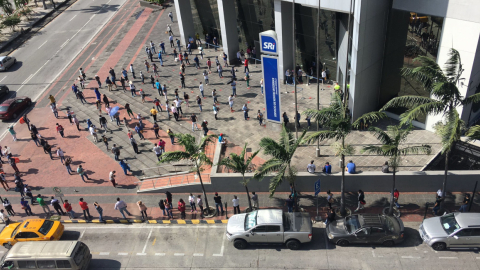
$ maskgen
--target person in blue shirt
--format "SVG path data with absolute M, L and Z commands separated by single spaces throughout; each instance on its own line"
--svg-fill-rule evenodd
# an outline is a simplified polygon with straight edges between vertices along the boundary
M 144 141 L 144 137 L 142 133 L 143 133 L 143 128 L 139 125 L 141 124 L 137 124 L 135 128 L 135 130 L 142 141 L 143 139 Z
M 331 170 L 332 166 L 328 163 L 330 162 L 326 162 L 324 168 L 323 167 L 323 172 L 327 174 L 331 174 Z
M 158 58 L 160 62 L 160 65 L 163 66 L 163 63 L 162 54 L 160 51 L 158 54 Z
M 354 161 L 350 160 L 345 169 L 348 173 L 352 174 L 356 173 L 356 165 L 352 162 Z

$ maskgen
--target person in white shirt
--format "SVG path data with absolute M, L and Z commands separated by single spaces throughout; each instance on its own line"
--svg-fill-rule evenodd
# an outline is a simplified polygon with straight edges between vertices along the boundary
M 116 187 L 115 177 L 116 177 L 115 175 L 116 171 L 111 171 L 109 174 L 109 179 L 114 187 Z
M 182 116 L 183 114 L 183 110 L 182 112 L 181 104 L 184 102 L 178 98 L 177 97 L 174 101 L 175 105 L 177 109 L 177 113 L 178 111 Z
M 62 163 L 63 164 L 65 160 L 64 152 L 60 149 L 62 148 L 58 148 L 57 152 L 57 156 L 59 156 Z
M 251 197 L 253 204 L 253 208 L 259 209 L 257 208 L 259 208 L 258 195 L 254 192 L 252 192 L 252 197 Z
M 202 82 L 200 82 L 199 89 L 201 93 L 203 99 L 204 95 L 204 87 Z
M 161 158 L 162 152 L 160 145 L 159 147 L 155 142 L 155 146 L 154 146 L 153 150 L 156 155 L 158 160 L 160 161 L 160 156 Z
M 316 167 L 313 163 L 314 163 L 314 160 L 311 160 L 311 163 L 307 165 L 307 171 L 310 173 L 315 173 Z
M 205 217 L 203 215 L 203 201 L 200 194 L 199 196 L 198 194 L 197 199 L 197 204 L 199 207 L 201 211 L 201 218 Z
M 191 193 L 190 192 L 189 199 L 189 200 L 191 208 L 191 210 L 192 214 L 195 210 L 195 214 L 197 212 L 196 209 L 196 203 L 195 205 L 196 197 Z
M 322 83 L 325 83 L 326 79 L 326 75 L 327 77 L 325 70 L 322 69 L 321 78 L 322 76 Z
M 119 199 L 121 198 L 117 198 L 117 201 L 114 207 L 115 210 L 119 210 L 122 215 L 125 220 L 126 218 L 124 212 L 131 216 L 127 209 L 127 204 L 122 200 Z
M 240 213 L 239 200 L 235 194 L 233 201 L 232 199 L 232 201 L 234 209 L 234 214 L 237 214 L 237 211 L 239 215 Z
M 0 220 L 4 222 L 2 223 L 5 223 L 6 226 L 9 225 L 10 221 L 9 217 L 4 214 L 4 209 L 1 209 L 0 212 Z

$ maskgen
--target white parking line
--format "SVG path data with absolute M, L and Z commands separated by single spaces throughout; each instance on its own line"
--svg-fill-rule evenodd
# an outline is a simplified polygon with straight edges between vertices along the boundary
M 205 255 L 201 253 L 194 253 L 193 256 L 198 257 L 202 257 Z
M 118 253 L 118 255 L 123 256 L 127 256 L 130 254 L 128 253 Z
M 226 234 L 224 231 L 223 236 L 223 237 L 221 249 L 219 254 L 213 254 L 213 256 L 223 256 L 226 239 Z
M 78 14 L 74 16 L 68 21 L 72 21 Z
M 99 255 L 108 255 L 111 253 L 109 252 L 100 252 Z
M 376 258 L 374 250 L 372 250 L 372 255 L 375 259 L 375 256 Z
M 1 82 L 8 76 L 6 76 L 1 80 L 0 81 Z
M 183 256 L 186 254 L 182 253 L 174 253 L 174 256 Z
M 41 45 L 37 48 L 39 49 L 48 42 L 48 40 L 46 41 Z
M 155 253 L 155 256 L 164 256 L 167 254 L 163 253 Z
M 138 253 L 135 255 L 140 256 L 145 256 L 148 254 L 144 253 Z
M 401 256 L 401 258 L 406 259 L 420 259 L 421 257 L 407 256 Z
M 439 259 L 458 259 L 458 257 L 439 257 Z
M 146 254 L 145 253 L 147 246 L 148 243 L 152 233 L 152 229 L 151 229 L 146 240 L 144 247 L 142 251 L 142 254 Z M 138 256 L 138 253 L 137 254 Z
M 82 232 L 78 240 L 81 240 L 86 230 L 86 227 Z

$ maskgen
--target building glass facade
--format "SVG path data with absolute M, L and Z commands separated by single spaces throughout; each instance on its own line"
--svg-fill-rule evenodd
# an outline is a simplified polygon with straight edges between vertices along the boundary
M 195 33 L 199 34 L 201 39 L 205 41 L 205 35 L 208 33 L 212 38 L 216 36 L 220 44 L 222 44 L 221 39 L 222 38 L 219 18 L 217 0 L 190 0 L 191 5 L 192 9 L 192 14 L 194 23 Z

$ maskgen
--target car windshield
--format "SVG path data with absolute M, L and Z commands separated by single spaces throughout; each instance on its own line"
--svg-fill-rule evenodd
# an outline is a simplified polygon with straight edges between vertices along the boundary
M 48 233 L 51 229 L 54 223 L 54 222 L 49 220 L 45 220 L 43 224 L 38 231 L 42 234 L 45 235 L 49 234 Z
M 453 213 L 442 216 L 440 219 L 442 226 L 448 235 L 449 235 L 461 229 L 460 225 L 457 222 Z
M 76 252 L 74 256 L 74 260 L 77 266 L 79 266 L 81 263 L 84 257 L 86 250 L 84 245 L 80 244 L 79 247 Z
M 352 217 L 347 217 L 345 220 L 345 225 L 347 232 L 352 233 L 358 230 L 360 227 L 359 221 L 357 216 L 350 216 Z
M 245 222 L 245 231 L 246 231 L 256 226 L 257 222 L 257 211 L 252 211 L 246 215 Z
M 8 110 L 9 106 L 0 106 L 0 112 L 6 112 Z
M 20 227 L 21 223 L 19 223 L 12 233 L 11 237 L 13 238 L 16 234 L 18 230 Z

